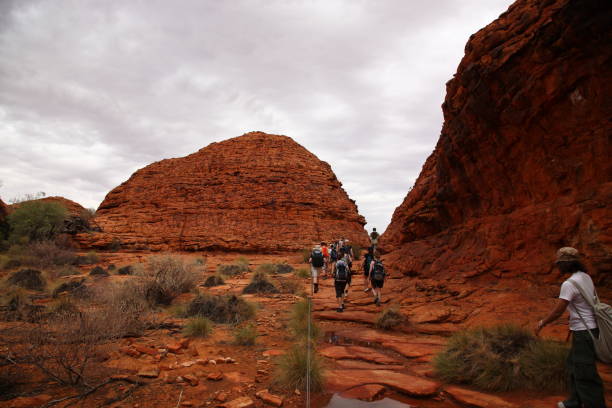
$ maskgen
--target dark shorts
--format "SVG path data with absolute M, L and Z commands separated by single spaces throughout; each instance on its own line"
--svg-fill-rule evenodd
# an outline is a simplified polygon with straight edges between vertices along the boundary
M 371 280 L 373 289 L 374 288 L 383 288 L 384 282 L 384 280 Z
M 342 297 L 344 293 L 347 283 L 346 281 L 335 281 L 334 284 L 336 295 L 337 298 Z
M 369 268 L 364 268 L 364 275 L 366 278 L 369 277 Z

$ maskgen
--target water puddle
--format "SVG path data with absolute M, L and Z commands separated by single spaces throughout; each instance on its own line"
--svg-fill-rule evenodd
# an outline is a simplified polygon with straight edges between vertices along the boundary
M 410 408 L 411 405 L 395 400 L 388 398 L 372 402 L 369 402 L 353 399 L 344 398 L 335 393 L 325 408 Z

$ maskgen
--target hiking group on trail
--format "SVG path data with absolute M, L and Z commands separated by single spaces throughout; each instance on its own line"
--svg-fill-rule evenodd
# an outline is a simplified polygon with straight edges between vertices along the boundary
M 319 293 L 319 277 L 325 279 L 329 277 L 333 278 L 336 297 L 338 303 L 337 312 L 343 312 L 345 308 L 345 299 L 348 294 L 351 285 L 353 272 L 353 262 L 355 258 L 355 253 L 349 239 L 342 238 L 331 243 L 328 248 L 326 241 L 315 245 L 308 260 L 311 266 L 312 284 L 312 293 Z M 386 275 L 385 269 L 376 247 L 378 235 L 374 227 L 372 239 L 372 244 L 368 249 L 363 261 L 364 285 L 364 292 L 372 291 L 374 304 L 380 306 L 383 286 Z

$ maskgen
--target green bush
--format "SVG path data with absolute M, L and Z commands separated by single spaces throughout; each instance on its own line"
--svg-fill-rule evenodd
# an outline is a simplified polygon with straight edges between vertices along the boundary
M 211 321 L 207 318 L 198 316 L 193 318 L 189 319 L 185 326 L 183 330 L 183 334 L 188 337 L 207 337 L 211 334 L 213 329 L 213 325 Z
M 375 323 L 375 327 L 385 330 L 391 330 L 405 323 L 406 317 L 402 314 L 401 314 L 397 308 L 387 308 L 380 313 Z
M 286 263 L 279 263 L 281 264 L 276 264 L 276 273 L 279 274 L 286 274 L 290 273 L 294 271 L 294 268 L 290 265 Z
M 309 345 L 305 339 L 292 345 L 286 353 L 278 358 L 278 366 L 275 375 L 275 383 L 288 390 L 293 390 L 297 389 L 305 391 L 307 378 L 310 377 L 310 390 L 314 392 L 322 390 L 323 382 L 323 368 L 321 359 L 316 351 L 315 343 L 311 341 Z M 310 354 L 308 351 L 310 347 Z
M 259 293 L 257 294 L 266 293 L 279 293 L 279 291 L 274 285 L 268 278 L 266 273 L 259 271 L 255 272 L 250 283 L 243 289 L 243 293 L 248 294 L 252 294 Z
M 293 305 L 290 317 L 289 327 L 296 338 L 308 337 L 308 333 L 310 332 L 310 338 L 314 340 L 318 339 L 320 335 L 320 330 L 312 317 L 312 305 L 310 305 L 310 314 L 309 311 L 309 299 L 303 299 Z
M 203 285 L 203 286 L 207 287 L 211 287 L 218 286 L 225 284 L 225 282 L 223 278 L 220 274 L 214 274 L 216 275 L 209 276 L 205 281 Z
M 201 316 L 206 317 L 216 323 L 230 323 L 235 324 L 252 319 L 255 315 L 255 307 L 240 297 L 233 295 L 216 296 L 205 293 L 201 293 L 192 300 L 188 305 L 186 315 L 189 316 Z
M 483 327 L 457 332 L 450 338 L 445 349 L 435 357 L 434 365 L 437 376 L 448 382 L 472 385 L 485 390 L 498 391 L 508 391 L 518 389 L 533 388 L 543 390 L 558 390 L 563 384 L 565 359 L 567 355 L 567 349 L 562 345 L 537 339 L 527 330 L 511 325 L 501 325 L 488 328 Z
M 234 344 L 244 346 L 251 346 L 255 345 L 257 334 L 256 328 L 254 324 L 249 324 L 242 327 L 236 329 L 233 334 L 234 336 Z
M 66 208 L 59 203 L 36 200 L 21 203 L 17 208 L 8 215 L 7 220 L 10 227 L 10 241 L 16 243 L 51 239 L 61 232 L 67 213 Z

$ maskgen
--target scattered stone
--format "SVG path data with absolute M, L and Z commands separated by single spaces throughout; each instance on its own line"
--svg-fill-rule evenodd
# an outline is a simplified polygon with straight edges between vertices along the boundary
M 187 367 L 187 368 L 192 366 L 196 364 L 196 361 L 189 361 L 185 362 L 183 362 L 183 363 L 179 365 L 182 367 Z
M 246 396 L 245 396 L 238 398 L 224 404 L 220 406 L 223 408 L 251 408 L 255 407 L 255 405 L 253 401 L 250 397 Z
M 156 378 L 160 375 L 160 371 L 159 367 L 155 366 L 146 366 L 141 368 L 137 375 L 141 377 L 152 378 Z
M 366 384 L 361 386 L 355 387 L 345 391 L 340 394 L 342 397 L 352 399 L 358 399 L 366 401 L 372 401 L 376 399 L 382 395 L 385 391 L 385 387 L 381 385 L 377 384 Z
M 224 402 L 227 401 L 228 397 L 228 395 L 226 392 L 220 391 L 222 392 L 217 393 L 215 397 L 215 400 L 220 402 Z
M 362 385 L 375 383 L 388 386 L 408 395 L 418 397 L 425 397 L 437 394 L 440 384 L 434 381 L 414 376 L 387 370 L 367 370 L 345 369 L 329 370 L 327 377 L 327 389 L 342 391 Z
M 199 383 L 199 381 L 197 377 L 191 374 L 187 374 L 182 376 L 184 381 L 188 383 L 189 385 L 193 386 L 197 386 Z
M 136 344 L 136 343 L 132 345 L 134 349 L 141 353 L 146 354 L 153 356 L 154 356 L 158 355 L 158 351 L 156 349 L 142 345 L 143 344 Z
M 208 361 L 208 364 L 215 365 L 218 363 L 214 360 L 212 359 Z
M 224 374 L 221 372 L 215 372 L 217 373 L 212 373 L 208 374 L 207 379 L 207 380 L 214 381 L 220 381 L 224 378 Z
M 444 390 L 450 397 L 460 403 L 465 404 L 479 408 L 519 408 L 519 406 L 496 396 L 490 395 L 454 386 L 447 386 Z
M 119 348 L 119 351 L 125 354 L 136 358 L 140 356 L 142 354 L 139 352 L 132 347 L 128 347 L 124 346 Z
M 183 347 L 181 344 L 175 343 L 176 344 L 171 344 L 166 346 L 167 351 L 175 354 L 177 354 L 181 351 Z
M 285 354 L 285 351 L 283 350 L 272 349 L 264 352 L 261 354 L 265 357 L 273 357 L 280 356 Z
M 279 396 L 269 393 L 267 389 L 265 389 L 256 393 L 256 397 L 260 398 L 261 400 L 270 405 L 277 407 L 281 407 L 283 404 L 283 398 Z

